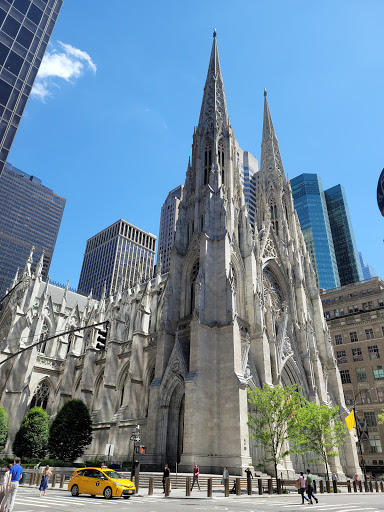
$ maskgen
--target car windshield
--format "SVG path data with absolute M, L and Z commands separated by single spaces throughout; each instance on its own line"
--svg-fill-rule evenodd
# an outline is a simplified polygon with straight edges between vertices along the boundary
M 126 477 L 121 474 L 114 471 L 105 471 L 105 473 L 109 478 L 114 479 L 126 479 Z

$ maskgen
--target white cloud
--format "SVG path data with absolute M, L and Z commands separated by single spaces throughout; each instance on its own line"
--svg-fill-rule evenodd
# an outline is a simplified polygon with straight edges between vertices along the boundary
M 68 44 L 58 41 L 58 47 L 56 48 L 52 45 L 50 45 L 44 56 L 32 90 L 31 94 L 43 101 L 53 94 L 53 89 L 60 87 L 60 78 L 68 82 L 72 82 L 80 77 L 89 69 L 95 74 L 97 69 L 89 54 Z

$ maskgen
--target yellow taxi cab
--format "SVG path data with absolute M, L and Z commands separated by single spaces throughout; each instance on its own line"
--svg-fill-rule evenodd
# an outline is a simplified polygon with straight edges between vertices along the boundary
M 136 492 L 134 484 L 123 475 L 111 469 L 105 468 L 91 468 L 81 468 L 75 471 L 71 479 L 68 484 L 68 490 L 71 492 L 72 496 L 78 496 L 79 494 L 102 495 L 107 499 L 111 499 L 115 497 L 121 497 L 127 499 Z

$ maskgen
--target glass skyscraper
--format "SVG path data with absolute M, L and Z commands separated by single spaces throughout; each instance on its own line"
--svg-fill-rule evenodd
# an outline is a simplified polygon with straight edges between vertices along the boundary
M 295 208 L 297 212 L 303 234 L 311 259 L 312 265 L 316 273 L 319 287 L 326 289 L 330 289 L 340 286 L 339 274 L 330 224 L 330 220 L 328 217 L 327 207 L 321 178 L 316 174 L 304 173 L 291 180 L 291 184 Z
M 92 291 L 93 298 L 100 299 L 104 287 L 107 296 L 116 293 L 119 288 L 133 287 L 137 283 L 153 278 L 156 243 L 156 236 L 146 232 L 121 219 L 87 241 L 85 253 L 77 292 L 86 296 Z
M 33 256 L 35 265 L 44 251 L 43 279 L 47 276 L 65 205 L 66 200 L 43 185 L 41 180 L 22 171 L 7 162 L 0 177 L 0 298 L 9 289 L 18 267 L 22 272 L 33 245 L 35 248 Z
M 0 175 L 6 161 L 23 112 L 60 10 L 64 0 L 0 0 Z
M 236 140 L 237 164 L 240 171 L 240 178 L 243 189 L 245 202 L 248 212 L 248 217 L 253 231 L 254 229 L 254 220 L 256 208 L 256 185 L 255 178 L 258 171 L 258 161 L 250 152 L 241 150 Z
M 360 251 L 359 253 L 359 257 L 363 275 L 363 280 L 371 279 L 372 277 L 376 277 L 376 273 L 373 267 L 368 264 L 365 259 L 362 253 Z
M 332 234 L 341 287 L 342 286 L 363 280 L 363 275 L 353 229 L 344 188 L 340 184 L 326 190 L 325 196 Z

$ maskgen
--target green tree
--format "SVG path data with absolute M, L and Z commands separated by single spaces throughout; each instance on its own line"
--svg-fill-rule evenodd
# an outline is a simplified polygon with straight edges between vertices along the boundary
M 255 440 L 264 447 L 264 458 L 265 462 L 271 462 L 274 464 L 276 480 L 278 477 L 277 470 L 277 466 L 289 452 L 289 448 L 288 443 L 291 431 L 295 422 L 296 413 L 303 401 L 304 400 L 294 386 L 282 388 L 281 386 L 271 387 L 264 383 L 262 390 L 256 387 L 252 390 L 248 390 L 248 400 L 251 406 L 252 410 L 248 415 L 249 418 L 248 425 L 251 431 L 250 437 Z
M 379 424 L 384 424 L 384 408 L 381 413 L 378 414 Z
M 49 417 L 45 410 L 39 407 L 33 407 L 28 413 L 24 419 L 15 437 L 12 447 L 14 454 L 20 457 L 29 458 L 41 458 L 45 456 L 48 448 L 49 426 Z
M 0 454 L 4 448 L 5 447 L 8 435 L 8 418 L 7 414 L 5 410 L 1 405 L 0 408 Z
M 92 441 L 92 422 L 88 408 L 82 400 L 74 399 L 67 402 L 57 414 L 55 419 L 51 425 L 49 439 L 49 452 L 52 457 L 66 461 L 74 461 L 83 454 L 85 449 Z
M 310 452 L 316 455 L 307 462 L 320 462 L 324 463 L 326 470 L 327 478 L 329 481 L 329 458 L 339 454 L 339 448 L 345 439 L 346 433 L 346 426 L 344 422 L 339 419 L 339 407 L 330 407 L 325 404 L 320 405 L 314 402 L 305 401 L 305 406 L 301 408 L 297 412 L 297 424 L 294 430 L 294 434 L 291 438 L 290 443 L 292 452 L 301 454 Z

